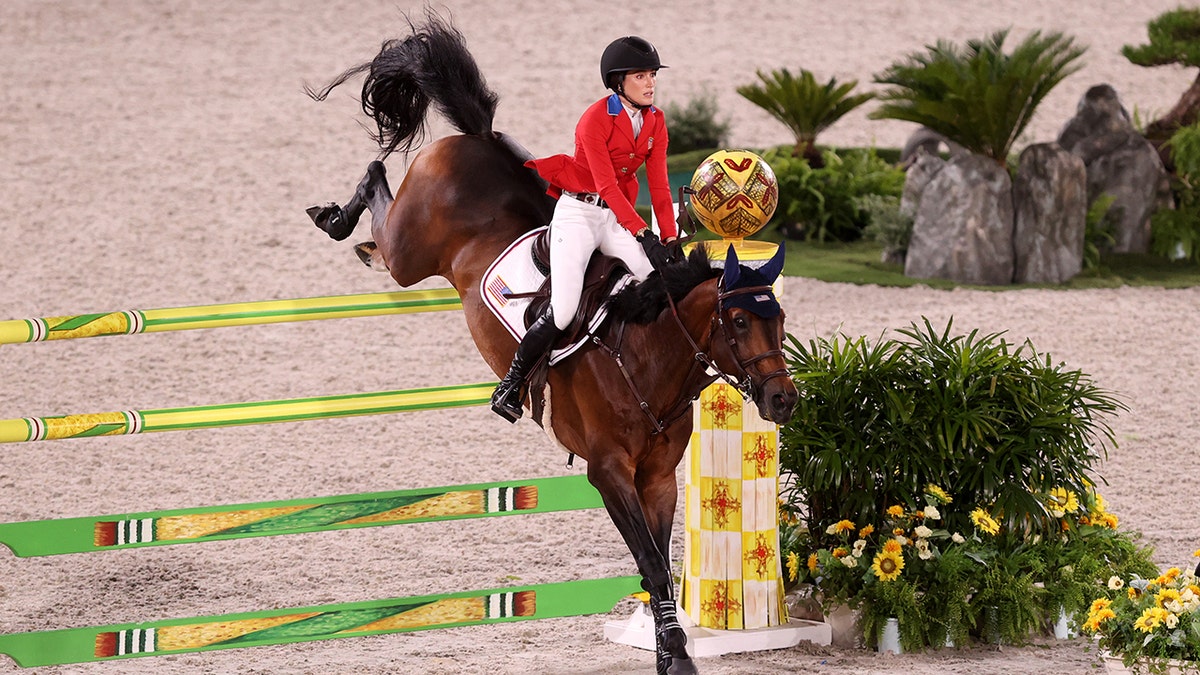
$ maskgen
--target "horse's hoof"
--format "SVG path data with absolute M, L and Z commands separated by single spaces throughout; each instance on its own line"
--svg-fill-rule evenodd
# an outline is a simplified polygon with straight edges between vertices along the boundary
M 348 237 L 353 228 L 346 228 L 345 215 L 343 209 L 338 204 L 331 202 L 324 205 L 317 205 L 307 208 L 306 212 L 318 228 L 325 232 L 335 240 L 340 241 Z
M 667 675 L 697 675 L 698 671 L 692 659 L 675 657 L 667 669 Z
M 379 251 L 377 244 L 371 240 L 354 245 L 354 250 L 357 256 L 365 265 L 374 270 L 386 272 L 388 268 Z

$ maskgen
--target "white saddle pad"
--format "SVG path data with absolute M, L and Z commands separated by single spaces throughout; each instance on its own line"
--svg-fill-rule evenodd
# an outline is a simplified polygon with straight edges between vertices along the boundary
M 481 280 L 480 291 L 485 304 L 513 336 L 519 341 L 525 335 L 524 315 L 530 303 L 531 298 L 512 298 L 513 294 L 534 293 L 544 282 L 546 277 L 533 264 L 531 251 L 535 237 L 548 228 L 542 227 L 525 234 L 512 243 L 489 267 Z M 586 334 L 577 341 L 562 349 L 551 351 L 549 364 L 554 365 L 578 350 L 598 328 L 607 316 L 607 306 L 602 306 L 588 321 Z M 632 275 L 625 275 L 614 284 L 613 295 L 633 280 Z

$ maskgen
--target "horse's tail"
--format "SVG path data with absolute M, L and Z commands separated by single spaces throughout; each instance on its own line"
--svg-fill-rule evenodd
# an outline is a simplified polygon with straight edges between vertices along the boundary
M 373 136 L 386 156 L 397 150 L 408 152 L 421 144 L 427 136 L 426 116 L 430 102 L 462 133 L 473 135 L 490 134 L 499 97 L 487 85 L 473 57 L 467 49 L 463 35 L 447 21 L 430 11 L 423 27 L 409 22 L 412 34 L 405 38 L 385 41 L 374 60 L 348 69 L 319 92 L 306 88 L 307 93 L 316 100 L 322 100 L 336 87 L 360 73 L 367 72 L 360 101 L 364 112 L 375 120 L 378 132 Z

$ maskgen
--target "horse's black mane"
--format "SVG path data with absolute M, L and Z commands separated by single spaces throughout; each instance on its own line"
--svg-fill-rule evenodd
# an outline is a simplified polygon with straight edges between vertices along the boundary
M 609 317 L 617 321 L 640 324 L 653 322 L 668 305 L 668 295 L 678 302 L 700 284 L 721 274 L 722 270 L 711 265 L 705 246 L 696 246 L 684 261 L 668 265 L 658 273 L 652 274 L 643 282 L 631 284 L 608 300 Z

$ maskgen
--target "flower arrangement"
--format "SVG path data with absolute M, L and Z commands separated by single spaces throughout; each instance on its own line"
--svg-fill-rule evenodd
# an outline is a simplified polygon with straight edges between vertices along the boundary
M 1093 487 L 1094 467 L 1117 441 L 1107 420 L 1127 407 L 1085 375 L 1037 352 L 1029 342 L 1014 347 L 999 334 L 953 334 L 951 323 L 936 330 L 928 320 L 897 331 L 901 338 L 875 340 L 842 336 L 802 343 L 789 335 L 788 366 L 801 392 L 792 419 L 781 429 L 780 464 L 784 505 L 795 524 L 782 527 L 781 549 L 792 581 L 808 583 L 826 609 L 843 604 L 858 609 L 864 636 L 873 637 L 890 616 L 900 620 L 901 645 L 907 652 L 923 645 L 963 644 L 970 636 L 1017 643 L 1066 614 L 1077 619 L 1109 576 L 1158 576 L 1148 550 L 1137 545 L 1137 535 L 1118 531 L 1119 522 Z
M 790 582 L 809 582 L 825 609 L 843 604 L 859 611 L 859 628 L 868 640 L 877 640 L 889 618 L 899 619 L 901 647 L 910 653 L 932 645 L 964 644 L 974 635 L 985 641 L 1019 643 L 1063 611 L 1072 616 L 1086 607 L 1094 590 L 1118 570 L 1149 570 L 1149 551 L 1136 548 L 1130 536 L 1116 531 L 1117 517 L 1107 511 L 1103 498 L 1092 489 L 1082 498 L 1067 489 L 1052 489 L 1040 497 L 1059 522 L 1060 536 L 1044 537 L 1008 527 L 986 507 L 956 503 L 950 492 L 931 483 L 911 505 L 893 504 L 877 516 L 877 521 L 860 524 L 845 518 L 825 526 L 821 543 L 805 535 L 804 521 L 781 504 L 786 571 Z
M 1121 658 L 1127 668 L 1138 662 L 1153 673 L 1169 673 L 1173 660 L 1191 662 L 1189 672 L 1200 672 L 1200 582 L 1194 572 L 1185 573 L 1175 566 L 1155 578 L 1111 576 L 1106 585 L 1105 592 L 1092 602 L 1082 626 L 1084 632 L 1093 635 L 1098 639 L 1100 647 Z M 1200 558 L 1200 549 L 1193 554 Z

